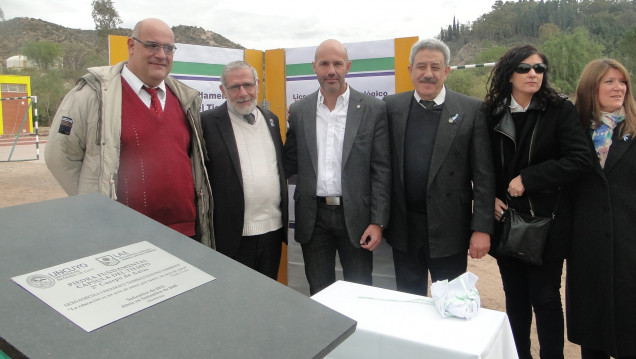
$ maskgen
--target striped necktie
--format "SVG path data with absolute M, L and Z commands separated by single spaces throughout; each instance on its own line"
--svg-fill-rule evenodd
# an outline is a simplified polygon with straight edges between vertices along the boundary
M 419 103 L 423 105 L 426 109 L 431 109 L 435 106 L 435 102 L 431 100 L 424 100 L 420 99 Z

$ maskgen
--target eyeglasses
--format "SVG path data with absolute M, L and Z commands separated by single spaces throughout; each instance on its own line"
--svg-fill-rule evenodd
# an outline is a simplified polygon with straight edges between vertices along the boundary
M 543 63 L 537 63 L 533 65 L 532 65 L 525 63 L 521 63 L 513 70 L 517 73 L 522 74 L 530 73 L 528 72 L 532 69 L 534 69 L 537 74 L 542 74 L 547 71 L 547 66 Z
M 248 92 L 255 88 L 256 84 L 257 83 L 253 83 L 245 82 L 247 83 L 238 84 L 227 87 L 225 88 L 230 92 L 236 92 L 240 91 L 241 86 L 242 87 Z
M 177 49 L 176 46 L 172 45 L 159 45 L 158 43 L 152 42 L 145 42 L 140 40 L 135 37 L 132 37 L 132 39 L 142 44 L 145 48 L 149 50 L 153 53 L 155 53 L 159 51 L 159 49 L 163 49 L 163 51 L 166 55 L 170 55 L 174 53 Z

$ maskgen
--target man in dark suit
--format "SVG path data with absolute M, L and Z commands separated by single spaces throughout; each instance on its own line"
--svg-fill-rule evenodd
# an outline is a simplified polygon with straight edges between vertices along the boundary
M 388 142 L 388 129 L 385 106 L 383 102 L 350 88 L 345 81 L 345 76 L 351 66 L 345 46 L 335 40 L 326 40 L 317 48 L 313 65 L 320 86 L 320 90 L 289 106 L 289 126 L 285 148 L 285 168 L 287 177 L 297 173 L 297 183 L 294 195 L 295 205 L 295 238 L 302 246 L 306 274 L 312 295 L 335 282 L 335 256 L 337 251 L 343 268 L 344 280 L 371 285 L 372 261 L 372 251 L 381 243 L 382 229 L 388 222 L 390 185 L 390 160 Z
M 235 61 L 226 65 L 222 72 L 220 88 L 227 100 L 222 106 L 201 113 L 202 128 L 209 159 L 206 164 L 215 202 L 213 217 L 216 239 L 216 250 L 273 279 L 277 278 L 281 252 L 281 243 L 286 241 L 287 209 L 287 189 L 283 166 L 282 142 L 278 118 L 270 111 L 256 106 L 258 95 L 258 79 L 256 70 L 244 61 Z
M 443 84 L 449 72 L 450 51 L 443 42 L 431 39 L 418 41 L 411 49 L 409 71 L 415 90 L 385 97 L 390 131 L 393 175 L 391 197 L 391 215 L 386 235 L 387 241 L 392 247 L 398 290 L 427 296 L 428 270 L 433 281 L 452 279 L 465 272 L 467 267 L 467 250 L 472 258 L 480 258 L 488 253 L 493 226 L 494 178 L 491 150 L 487 128 L 481 101 L 447 90 Z

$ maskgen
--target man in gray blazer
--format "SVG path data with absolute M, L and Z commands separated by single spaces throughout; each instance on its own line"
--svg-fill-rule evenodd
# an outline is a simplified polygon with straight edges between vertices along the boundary
M 372 251 L 381 243 L 382 229 L 388 222 L 391 173 L 390 164 L 388 127 L 384 102 L 352 89 L 345 81 L 345 76 L 351 66 L 345 46 L 335 40 L 326 40 L 318 46 L 312 64 L 320 85 L 320 90 L 289 106 L 289 125 L 285 147 L 285 170 L 287 177 L 297 174 L 297 183 L 294 195 L 295 205 L 295 238 L 302 246 L 306 274 L 312 295 L 335 282 L 335 254 L 339 255 L 345 280 L 371 285 L 372 261 Z
M 449 72 L 450 51 L 442 41 L 432 39 L 418 41 L 411 49 L 409 71 L 415 90 L 385 97 L 390 131 L 393 177 L 392 184 L 390 221 L 385 236 L 392 247 L 398 290 L 427 296 L 428 270 L 433 281 L 452 279 L 465 272 L 467 267 L 467 250 L 472 258 L 481 258 L 489 252 L 494 216 L 494 175 L 490 142 L 481 101 L 447 90 L 443 84 Z

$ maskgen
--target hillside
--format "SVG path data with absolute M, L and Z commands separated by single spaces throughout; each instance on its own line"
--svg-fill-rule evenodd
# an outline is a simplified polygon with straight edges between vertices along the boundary
M 456 22 L 441 30 L 438 37 L 449 45 L 454 53 L 460 54 L 462 58 L 469 57 L 490 48 L 500 46 L 508 48 L 521 44 L 529 43 L 540 47 L 547 41 L 564 34 L 573 33 L 578 28 L 585 29 L 588 33 L 587 39 L 604 46 L 602 52 L 604 56 L 626 58 L 633 57 L 629 36 L 634 32 L 636 21 L 636 2 L 627 0 L 543 0 L 539 1 L 527 0 L 509 1 L 495 0 L 491 11 L 480 16 L 473 22 L 462 24 Z
M 451 49 L 451 65 L 495 62 L 509 49 L 518 45 L 532 44 L 549 59 L 550 84 L 558 91 L 573 96 L 581 73 L 586 64 L 595 59 L 606 57 L 614 58 L 623 64 L 631 74 L 636 74 L 636 2 L 627 0 L 525 0 L 511 1 L 495 0 L 489 12 L 478 17 L 475 21 L 463 24 L 455 21 L 446 28 L 442 28 L 437 37 L 449 45 Z M 454 90 L 479 98 L 484 98 L 490 69 L 478 68 L 466 71 L 453 71 L 446 82 Z
M 94 30 L 71 29 L 38 19 L 19 17 L 0 22 L 0 60 L 4 61 L 8 57 L 20 54 L 20 50 L 30 41 L 47 41 L 65 44 L 73 43 L 81 45 L 105 56 L 107 49 L 105 42 L 99 40 L 98 32 Z M 198 27 L 183 25 L 172 27 L 175 37 L 175 42 L 202 45 L 232 48 L 245 48 L 239 44 L 235 43 L 221 35 Z M 129 35 L 132 29 L 117 29 L 109 33 L 116 35 Z

